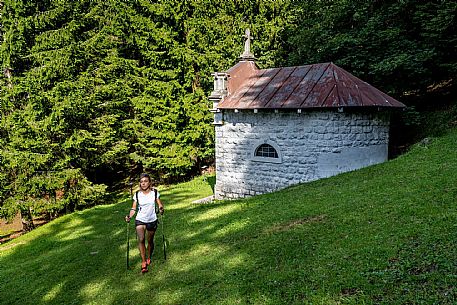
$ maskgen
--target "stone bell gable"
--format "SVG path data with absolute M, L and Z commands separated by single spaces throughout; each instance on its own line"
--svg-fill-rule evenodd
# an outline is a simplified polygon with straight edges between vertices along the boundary
M 238 198 L 271 192 L 295 184 L 314 180 L 361 168 L 386 161 L 388 157 L 389 125 L 389 115 L 392 109 L 402 109 L 405 105 L 332 63 L 324 63 L 302 66 L 265 69 L 259 69 L 249 49 L 250 43 L 245 43 L 245 49 L 237 64 L 225 72 L 214 73 L 214 90 L 209 98 L 213 103 L 216 151 L 216 181 L 215 192 L 216 198 Z M 250 42 L 250 33 L 246 32 L 246 40 Z

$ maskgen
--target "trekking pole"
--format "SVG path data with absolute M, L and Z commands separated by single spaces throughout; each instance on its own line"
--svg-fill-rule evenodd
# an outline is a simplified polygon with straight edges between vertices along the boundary
M 163 246 L 164 256 L 164 260 L 166 260 L 166 247 L 164 233 L 164 229 L 163 214 L 161 214 L 162 231 L 162 233 Z
M 127 271 L 129 268 L 129 250 L 130 246 L 129 239 L 130 235 L 129 232 L 129 227 L 130 221 L 128 221 L 127 224 L 127 248 L 126 259 L 126 263 Z M 133 192 L 132 187 L 133 189 L 133 183 L 131 179 L 130 182 L 130 189 L 131 197 L 133 197 Z M 129 212 L 130 214 L 130 211 Z
M 127 245 L 126 262 L 126 267 L 128 271 L 129 268 L 129 247 L 130 249 L 129 244 L 129 222 L 127 222 Z

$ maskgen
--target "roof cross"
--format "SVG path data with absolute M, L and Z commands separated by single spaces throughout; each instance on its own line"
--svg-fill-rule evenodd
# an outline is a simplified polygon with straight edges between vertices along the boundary
M 244 48 L 244 52 L 240 55 L 240 59 L 243 60 L 253 60 L 255 59 L 253 54 L 252 54 L 250 50 L 251 40 L 254 38 L 250 35 L 250 31 L 248 27 L 245 31 L 245 35 L 242 36 L 245 38 L 246 38 L 245 41 Z

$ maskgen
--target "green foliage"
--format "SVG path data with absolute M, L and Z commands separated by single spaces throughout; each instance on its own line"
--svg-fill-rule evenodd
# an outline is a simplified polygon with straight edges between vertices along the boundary
M 294 1 L 290 0 L 270 1 L 239 0 L 147 1 L 83 0 L 79 1 L 5 0 L 1 2 L 0 61 L 4 76 L 0 80 L 0 187 L 0 214 L 6 216 L 22 209 L 49 212 L 71 210 L 101 196 L 105 187 L 115 188 L 126 179 L 146 170 L 162 182 L 177 181 L 198 174 L 201 166 L 212 163 L 214 154 L 212 119 L 207 98 L 212 89 L 212 72 L 226 70 L 235 64 L 243 49 L 244 29 L 249 27 L 254 38 L 252 50 L 260 67 L 333 61 L 383 90 L 418 107 L 404 115 L 407 127 L 423 124 L 420 103 L 411 98 L 444 91 L 452 101 L 457 65 L 453 50 L 456 49 L 455 1 Z M 81 190 L 76 204 L 65 202 L 41 204 L 39 209 L 32 203 L 44 200 L 69 183 L 68 172 L 77 172 L 84 189 L 91 189 L 93 193 Z M 39 177 L 41 172 L 53 173 L 54 182 L 43 185 L 41 194 L 36 193 L 29 203 L 15 202 L 32 196 L 17 186 Z
M 445 85 L 455 87 L 453 80 L 456 74 L 457 62 L 452 50 L 457 49 L 456 19 L 457 5 L 456 1 L 356 1 L 339 0 L 335 1 L 301 1 L 296 4 L 303 16 L 300 23 L 289 29 L 289 47 L 291 51 L 289 63 L 296 64 L 333 61 L 365 80 L 400 98 L 408 94 L 424 94 L 432 88 Z
M 2 103 L 2 123 L 0 129 L 2 136 L 2 177 L 1 214 L 9 217 L 24 206 L 38 212 L 62 211 L 75 205 L 69 201 L 49 200 L 70 181 L 65 172 L 78 171 L 78 180 L 84 186 L 73 200 L 80 206 L 103 193 L 104 184 L 112 186 L 125 177 L 141 171 L 148 171 L 159 180 L 168 181 L 198 173 L 200 167 L 213 161 L 213 131 L 207 98 L 212 86 L 211 72 L 226 69 L 233 65 L 243 45 L 241 34 L 248 25 L 258 34 L 260 62 L 271 64 L 281 46 L 275 35 L 287 21 L 287 2 L 203 1 L 165 1 L 154 3 L 147 1 L 120 2 L 116 1 L 8 1 L 4 2 L 2 17 L 4 43 L 0 49 L 2 68 L 6 71 L 0 98 Z M 41 172 L 53 173 L 50 182 L 40 185 L 41 192 L 28 192 L 26 188 Z M 82 190 L 91 189 L 93 193 Z

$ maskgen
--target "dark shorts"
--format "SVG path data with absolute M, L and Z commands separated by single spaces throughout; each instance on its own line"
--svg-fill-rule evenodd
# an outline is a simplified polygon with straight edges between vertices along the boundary
M 143 221 L 135 220 L 135 226 L 144 225 L 145 225 L 147 230 L 150 231 L 156 231 L 156 230 L 158 226 L 158 220 L 152 221 L 154 222 L 147 223 L 141 222 Z

